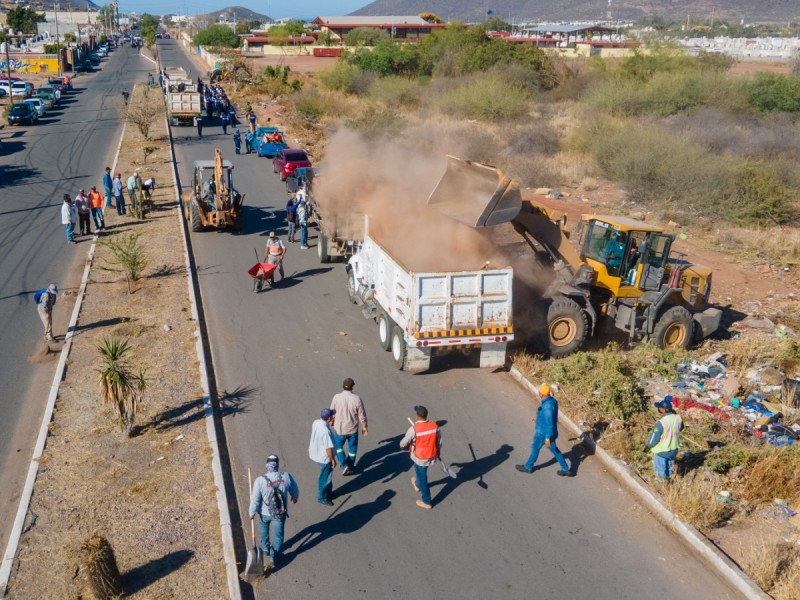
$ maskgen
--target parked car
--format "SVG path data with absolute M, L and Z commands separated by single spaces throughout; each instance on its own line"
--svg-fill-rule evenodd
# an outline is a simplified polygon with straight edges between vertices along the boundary
M 103 57 L 107 57 L 109 53 L 107 47 L 103 46 L 98 46 L 95 51 L 99 56 Z
M 88 55 L 88 60 L 93 64 L 100 64 L 102 60 L 100 56 L 95 52 L 93 52 Z
M 0 98 L 4 98 L 4 97 L 8 96 L 8 92 L 4 88 L 0 87 Z
M 48 78 L 48 83 L 51 85 L 60 85 L 60 87 L 62 94 L 66 91 L 71 91 L 73 88 L 71 78 L 65 76 L 61 77 L 54 77 Z
M 85 60 L 75 65 L 75 72 L 82 72 L 86 73 L 95 71 L 90 61 Z
M 42 117 L 45 115 L 46 109 L 44 102 L 41 99 L 34 97 L 28 99 L 20 104 L 29 104 L 33 106 L 37 114 L 37 117 Z
M 59 105 L 60 104 L 56 95 L 56 90 L 51 86 L 47 85 L 45 86 L 41 86 L 36 92 L 36 97 L 40 98 L 45 104 L 46 109 L 49 110 Z
M 30 97 L 33 93 L 33 85 L 28 82 L 22 81 L 13 81 L 9 87 L 8 81 L 4 81 L 0 83 L 0 89 L 4 89 L 6 93 L 11 95 L 16 98 L 25 98 Z
M 303 167 L 311 167 L 312 165 L 305 151 L 298 149 L 285 148 L 280 150 L 273 160 L 273 168 L 275 173 L 279 173 L 281 181 L 283 181 L 298 168 Z
M 25 102 L 15 105 L 9 110 L 7 119 L 9 125 L 27 123 L 31 125 L 35 123 L 38 117 L 34 108 L 31 104 Z

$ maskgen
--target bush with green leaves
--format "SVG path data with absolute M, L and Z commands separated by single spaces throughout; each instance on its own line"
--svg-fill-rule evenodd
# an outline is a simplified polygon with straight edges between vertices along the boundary
M 800 80 L 795 77 L 774 73 L 758 73 L 750 85 L 748 91 L 748 99 L 751 106 L 762 112 L 774 112 L 778 111 L 789 112 L 800 112 Z
M 104 338 L 98 348 L 104 366 L 98 370 L 101 387 L 100 391 L 101 403 L 111 405 L 117 418 L 120 430 L 131 436 L 138 407 L 143 399 L 147 384 L 144 370 L 134 371 L 132 366 L 126 358 L 131 348 L 128 341 L 115 338 Z
M 771 166 L 756 161 L 744 161 L 735 175 L 735 193 L 726 207 L 727 214 L 737 223 L 748 226 L 765 227 L 789 223 L 798 217 L 792 195 Z
M 307 90 L 300 93 L 294 97 L 294 103 L 295 109 L 300 116 L 314 122 L 318 121 L 329 112 L 329 102 L 320 94 L 314 90 Z
M 382 137 L 386 137 L 390 138 L 400 132 L 405 123 L 404 118 L 390 107 L 385 107 L 368 105 L 365 110 L 360 111 L 359 114 L 347 120 L 346 123 L 349 128 L 359 132 L 365 139 L 376 139 Z
M 377 100 L 388 106 L 394 106 L 412 107 L 419 104 L 421 91 L 420 86 L 414 81 L 405 77 L 393 76 L 375 79 L 370 86 L 369 91 L 370 98 Z
M 440 112 L 465 118 L 489 121 L 507 120 L 520 117 L 529 111 L 529 95 L 522 85 L 513 85 L 496 73 L 478 73 L 457 79 L 452 86 L 433 98 L 433 103 Z
M 344 38 L 345 44 L 350 47 L 375 46 L 379 41 L 391 38 L 389 33 L 384 30 L 367 27 L 357 27 L 346 34 Z
M 133 233 L 125 235 L 115 236 L 101 240 L 100 244 L 106 247 L 111 251 L 112 257 L 104 260 L 104 266 L 99 267 L 104 270 L 124 273 L 128 282 L 129 292 L 131 291 L 129 282 L 138 280 L 148 265 L 148 259 L 144 248 L 140 243 L 141 233 Z
M 241 39 L 231 28 L 226 25 L 220 24 L 214 24 L 196 33 L 192 40 L 192 44 L 196 46 L 238 48 L 241 44 Z
M 340 60 L 335 64 L 333 68 L 320 73 L 320 79 L 323 85 L 329 89 L 351 94 L 361 95 L 366 94 L 376 77 L 374 73 L 363 70 L 356 65 L 344 60 Z

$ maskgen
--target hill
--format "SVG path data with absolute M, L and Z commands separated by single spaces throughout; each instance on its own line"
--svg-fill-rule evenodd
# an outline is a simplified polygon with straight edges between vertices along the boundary
M 487 19 L 487 7 L 492 10 L 492 15 L 508 20 L 523 21 L 575 21 L 580 20 L 597 21 L 606 18 L 608 0 L 494 0 L 490 3 L 482 0 L 376 0 L 350 14 L 363 16 L 380 15 L 414 15 L 428 11 L 434 12 L 444 20 L 455 19 L 467 22 L 481 22 Z M 676 20 L 685 20 L 689 15 L 694 19 L 710 18 L 737 21 L 742 18 L 747 22 L 767 22 L 797 20 L 799 14 L 797 0 L 613 0 L 613 19 L 636 20 L 648 16 L 660 16 Z
M 253 11 L 244 7 L 238 6 L 232 6 L 202 15 L 216 22 L 220 21 L 220 16 L 224 16 L 225 21 L 240 21 L 245 20 L 252 21 L 269 22 L 271 19 L 267 16 Z

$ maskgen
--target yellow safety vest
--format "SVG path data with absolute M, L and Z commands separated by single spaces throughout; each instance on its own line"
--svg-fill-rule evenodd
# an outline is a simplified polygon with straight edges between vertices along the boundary
M 650 449 L 651 453 L 655 454 L 672 451 L 680 447 L 679 434 L 680 434 L 682 421 L 679 415 L 672 413 L 667 413 L 660 420 L 663 430 L 660 440 L 657 444 Z

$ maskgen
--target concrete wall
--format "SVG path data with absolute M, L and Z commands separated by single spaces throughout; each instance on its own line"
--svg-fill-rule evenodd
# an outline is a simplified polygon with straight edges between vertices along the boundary
M 47 72 L 58 73 L 58 61 L 56 55 L 51 55 L 28 53 L 18 54 L 10 53 L 10 59 L 12 67 L 12 72 L 22 73 L 41 72 Z M 5 70 L 6 64 L 4 59 L 0 61 L 0 65 Z

